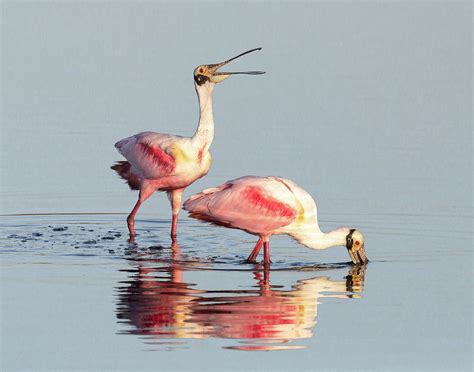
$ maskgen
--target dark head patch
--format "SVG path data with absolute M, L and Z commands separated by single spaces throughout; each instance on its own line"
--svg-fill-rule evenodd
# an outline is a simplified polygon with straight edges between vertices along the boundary
M 196 74 L 198 75 L 194 75 L 194 79 L 197 85 L 198 84 L 200 86 L 204 84 L 207 81 L 209 81 L 209 77 L 205 76 L 206 75 Z
M 356 229 L 351 229 L 349 233 L 346 237 L 346 247 L 347 249 L 351 249 L 352 247 L 352 236 L 355 230 Z

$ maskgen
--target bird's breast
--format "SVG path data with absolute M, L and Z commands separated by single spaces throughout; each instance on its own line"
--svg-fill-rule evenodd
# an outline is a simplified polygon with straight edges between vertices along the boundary
M 212 157 L 209 151 L 204 152 L 206 153 L 201 153 L 198 157 L 199 166 L 204 170 L 206 174 L 211 165 L 212 161 Z
M 207 151 L 202 150 L 198 150 L 198 152 L 193 154 L 183 152 L 180 156 L 181 161 L 177 161 L 177 166 L 175 170 L 175 175 L 186 180 L 191 183 L 207 174 L 211 164 L 212 160 L 211 154 Z

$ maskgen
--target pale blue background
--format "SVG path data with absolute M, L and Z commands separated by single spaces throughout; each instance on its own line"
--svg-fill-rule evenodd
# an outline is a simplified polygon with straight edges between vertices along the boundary
M 187 189 L 185 196 L 245 174 L 280 175 L 293 179 L 317 199 L 323 230 L 343 225 L 358 226 L 367 237 L 367 255 L 374 261 L 368 268 L 365 299 L 343 307 L 327 304 L 326 317 L 305 351 L 272 353 L 238 353 L 220 349 L 220 339 L 193 343 L 189 350 L 157 354 L 143 352 L 139 339 L 117 335 L 113 289 L 124 276 L 119 270 L 128 264 L 101 258 L 57 258 L 53 250 L 44 252 L 49 267 L 33 265 L 35 252 L 18 250 L 5 239 L 2 257 L 2 354 L 6 368 L 59 369 L 83 368 L 166 369 L 280 368 L 309 369 L 446 369 L 469 370 L 472 366 L 472 4 L 468 2 L 173 2 L 3 2 L 2 9 L 1 213 L 129 212 L 136 198 L 108 167 L 121 157 L 112 146 L 117 140 L 146 129 L 191 136 L 197 123 L 198 111 L 191 71 L 200 63 L 215 63 L 255 46 L 264 48 L 235 62 L 231 69 L 265 70 L 266 76 L 234 76 L 216 87 L 214 98 L 216 137 L 211 149 L 214 159 L 210 174 Z M 168 200 L 159 194 L 144 205 L 137 220 L 169 219 Z M 40 228 L 43 220 L 3 217 L 5 237 L 18 229 Z M 319 261 L 340 261 L 348 258 L 341 249 L 322 254 Z M 122 215 L 111 221 L 94 217 L 92 222 L 112 225 L 126 232 Z M 275 239 L 276 248 L 296 245 L 285 237 Z M 249 246 L 252 238 L 232 232 Z M 58 311 L 53 314 L 57 322 L 50 323 L 51 306 Z M 215 229 L 225 242 L 227 230 Z M 286 276 L 279 281 L 290 285 L 295 282 Z M 314 253 L 298 248 L 304 258 Z M 75 275 L 69 265 L 82 265 Z M 68 334 L 60 331 L 73 322 Z M 66 296 L 57 299 L 63 285 Z M 72 275 L 72 280 L 51 280 Z M 354 322 L 343 322 L 354 313 Z

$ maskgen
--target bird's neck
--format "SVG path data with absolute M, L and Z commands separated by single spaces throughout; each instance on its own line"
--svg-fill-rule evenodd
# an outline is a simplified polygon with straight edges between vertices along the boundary
M 195 84 L 196 91 L 198 96 L 200 113 L 199 119 L 199 123 L 196 131 L 193 137 L 193 141 L 197 143 L 200 147 L 207 151 L 213 140 L 214 134 L 214 124 L 212 106 L 212 96 L 214 84 L 210 84 L 206 83 L 201 86 Z
M 327 233 L 322 232 L 316 225 L 308 226 L 294 230 L 289 234 L 300 243 L 310 248 L 317 249 L 324 249 L 335 246 L 346 246 L 346 238 L 350 231 L 350 229 L 346 227 L 342 227 Z

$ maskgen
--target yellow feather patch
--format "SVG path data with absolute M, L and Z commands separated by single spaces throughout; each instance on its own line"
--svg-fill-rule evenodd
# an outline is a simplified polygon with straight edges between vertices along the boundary
M 177 146 L 173 146 L 170 150 L 171 155 L 172 155 L 175 160 L 176 163 L 181 163 L 188 162 L 192 160 L 185 150 L 182 149 Z
M 299 212 L 297 220 L 297 222 L 302 222 L 304 220 L 305 216 L 305 211 L 303 206 L 301 202 L 295 197 L 296 200 L 298 205 Z

